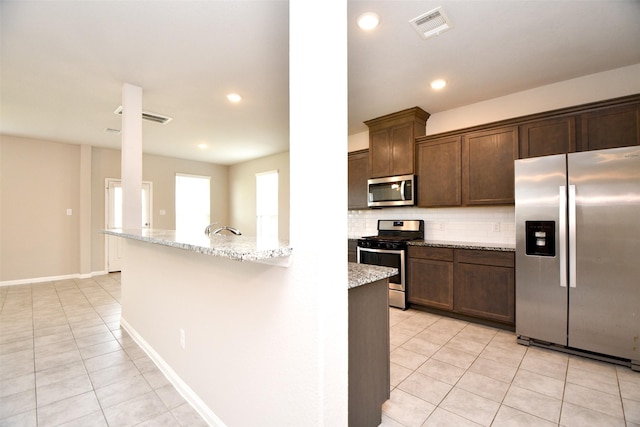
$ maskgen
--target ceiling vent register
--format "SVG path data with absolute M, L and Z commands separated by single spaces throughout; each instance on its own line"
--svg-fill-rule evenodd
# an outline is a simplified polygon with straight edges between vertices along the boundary
M 142 119 L 153 122 L 163 124 L 170 122 L 173 118 L 155 113 L 148 112 L 142 111 Z M 122 115 L 123 107 L 119 106 L 114 112 L 114 114 Z
M 439 7 L 410 20 L 409 22 L 411 25 L 423 39 L 427 39 L 433 36 L 435 36 L 453 27 L 441 6 Z

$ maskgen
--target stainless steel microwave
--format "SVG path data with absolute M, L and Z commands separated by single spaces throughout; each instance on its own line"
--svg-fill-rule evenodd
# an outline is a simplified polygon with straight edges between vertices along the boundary
M 414 175 L 405 175 L 399 176 L 370 179 L 368 181 L 368 207 L 374 207 L 403 206 L 413 206 L 415 203 L 415 194 Z

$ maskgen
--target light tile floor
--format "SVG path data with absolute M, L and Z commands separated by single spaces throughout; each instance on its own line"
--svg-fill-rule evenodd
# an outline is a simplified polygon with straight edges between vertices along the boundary
M 120 326 L 120 275 L 116 273 L 90 279 L 68 280 L 27 285 L 0 287 L 0 427 L 58 426 L 150 426 L 207 426 L 205 422 L 174 388 L 155 365 Z
M 412 426 L 617 426 L 640 427 L 640 374 L 627 368 L 538 348 L 518 345 L 512 333 L 419 311 L 390 309 L 392 398 L 383 405 L 383 427 Z M 27 285 L 0 287 L 0 427 L 57 426 L 206 426 L 205 422 L 177 392 L 153 363 L 120 327 L 120 277 L 118 273 L 93 278 Z
M 415 310 L 403 311 L 391 308 L 390 312 L 391 338 L 391 398 L 383 406 L 383 427 L 411 426 L 549 426 L 610 427 L 617 426 L 640 427 L 640 373 L 629 368 L 535 347 L 528 347 L 517 344 L 514 333 Z

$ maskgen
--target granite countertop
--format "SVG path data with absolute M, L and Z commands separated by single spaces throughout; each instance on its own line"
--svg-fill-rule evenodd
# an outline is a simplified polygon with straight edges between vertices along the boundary
M 349 289 L 377 281 L 383 279 L 385 279 L 397 274 L 398 270 L 395 268 L 348 262 L 348 287 Z
M 103 231 L 103 233 L 111 235 L 177 248 L 198 253 L 240 261 L 266 261 L 291 256 L 292 249 L 287 242 L 275 240 L 262 241 L 255 236 L 224 234 L 207 235 L 203 233 L 181 233 L 174 230 L 144 229 L 112 229 Z
M 421 246 L 436 247 L 460 249 L 469 249 L 486 250 L 510 252 L 515 252 L 515 244 L 501 243 L 474 242 L 454 241 L 450 241 L 436 240 L 432 241 L 418 240 L 408 242 L 408 245 L 415 246 Z

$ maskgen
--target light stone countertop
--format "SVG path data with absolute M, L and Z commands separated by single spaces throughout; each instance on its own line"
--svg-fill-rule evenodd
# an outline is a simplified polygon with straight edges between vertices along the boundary
M 436 240 L 432 241 L 420 240 L 409 241 L 407 245 L 414 246 L 419 246 L 436 247 L 460 249 L 467 249 L 486 250 L 510 252 L 515 252 L 515 244 L 501 243 L 474 242 L 454 241 L 450 241 Z
M 408 242 L 408 245 L 415 246 L 440 247 L 445 248 L 470 249 L 515 252 L 515 243 L 503 243 L 481 242 L 451 241 L 452 240 L 416 240 Z M 352 237 L 348 237 L 348 240 L 354 242 L 360 238 Z
M 239 261 L 250 261 L 263 262 L 281 258 L 288 257 L 292 254 L 292 249 L 287 242 L 275 240 L 262 241 L 254 236 L 223 234 L 207 235 L 203 233 L 181 233 L 174 230 L 146 229 L 112 229 L 103 231 L 105 234 L 142 241 L 160 245 L 172 247 L 203 254 Z
M 278 241 L 263 245 L 255 236 L 235 235 L 215 235 L 181 234 L 173 230 L 145 229 L 112 229 L 101 231 L 105 234 L 181 249 L 198 253 L 241 261 L 255 261 L 259 262 L 276 258 L 287 257 L 292 254 L 292 249 L 286 242 Z M 396 268 L 353 263 L 348 263 L 348 288 L 350 289 L 390 277 L 398 273 Z
M 379 280 L 388 278 L 397 274 L 398 270 L 395 268 L 348 262 L 348 288 L 350 289 L 371 283 Z

